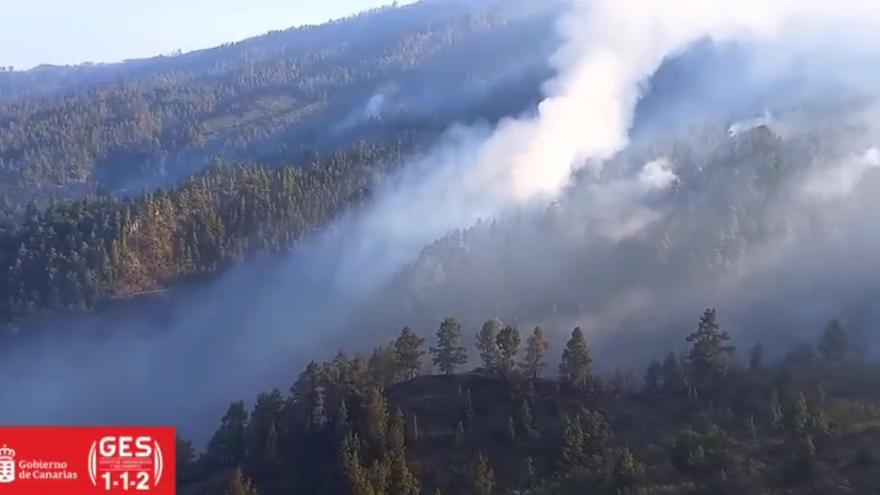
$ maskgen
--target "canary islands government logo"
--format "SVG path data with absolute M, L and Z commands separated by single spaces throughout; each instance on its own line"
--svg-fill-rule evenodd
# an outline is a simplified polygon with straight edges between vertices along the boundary
M 0 426 L 0 495 L 133 495 L 175 495 L 175 430 L 171 427 L 122 426 L 118 427 L 88 427 Z
M 15 458 L 16 452 L 4 444 L 2 448 L 0 448 L 0 483 L 12 483 L 15 479 Z

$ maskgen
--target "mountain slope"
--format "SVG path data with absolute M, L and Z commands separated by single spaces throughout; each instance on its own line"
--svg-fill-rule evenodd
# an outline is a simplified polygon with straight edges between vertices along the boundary
M 31 90 L 8 93 L 0 102 L 0 191 L 4 191 L 0 235 L 0 318 L 10 321 L 49 310 L 91 309 L 106 300 L 163 288 L 185 277 L 214 273 L 255 254 L 279 253 L 369 197 L 375 182 L 457 122 L 493 121 L 534 108 L 541 82 L 548 76 L 547 54 L 553 47 L 556 4 L 516 5 L 504 2 L 429 1 L 403 8 L 385 8 L 321 26 L 292 29 L 189 54 L 96 67 L 52 68 L 0 74 L 0 82 L 16 80 Z M 52 84 L 27 79 L 46 76 Z
M 421 375 L 427 360 L 424 340 L 405 334 L 368 357 L 339 355 L 328 363 L 311 362 L 293 383 L 289 395 L 276 388 L 258 395 L 252 409 L 242 401 L 232 402 L 200 457 L 184 441 L 178 481 L 181 494 L 219 494 L 243 476 L 265 495 L 295 492 L 362 495 L 377 494 L 461 493 L 526 495 L 605 494 L 836 494 L 877 492 L 880 470 L 877 454 L 878 424 L 877 363 L 861 360 L 845 329 L 827 330 L 814 346 L 808 343 L 790 352 L 782 362 L 764 362 L 761 345 L 752 349 L 748 366 L 733 357 L 735 346 L 711 359 L 722 366 L 708 374 L 698 359 L 723 344 L 700 342 L 678 354 L 671 350 L 662 362 L 657 355 L 641 380 L 639 371 L 620 368 L 606 376 L 592 370 L 592 360 L 586 361 L 584 383 L 573 382 L 569 375 L 543 371 L 552 378 L 535 377 L 519 363 L 509 370 L 484 358 L 483 367 L 463 374 Z M 549 342 L 551 362 L 574 347 L 572 340 Z M 527 355 L 515 341 L 511 357 Z M 442 358 L 433 348 L 434 363 Z M 686 341 L 668 343 L 676 349 Z M 604 356 L 595 354 L 599 367 Z
M 0 181 L 8 185 L 51 185 L 84 184 L 116 189 L 175 180 L 204 166 L 211 156 L 272 162 L 296 160 L 313 151 L 326 150 L 364 138 L 382 139 L 401 130 L 440 130 L 455 120 L 490 119 L 525 110 L 537 97 L 538 84 L 547 76 L 546 51 L 552 47 L 554 6 L 482 2 L 475 6 L 462 1 L 424 2 L 409 7 L 383 9 L 322 26 L 286 30 L 224 46 L 178 56 L 127 62 L 113 66 L 56 69 L 42 68 L 24 73 L 0 73 L 0 88 L 8 87 L 6 101 L 0 101 Z M 41 89 L 39 79 L 44 76 L 55 81 Z M 65 82 L 66 74 L 83 74 L 71 82 Z M 440 80 L 459 81 L 453 89 Z

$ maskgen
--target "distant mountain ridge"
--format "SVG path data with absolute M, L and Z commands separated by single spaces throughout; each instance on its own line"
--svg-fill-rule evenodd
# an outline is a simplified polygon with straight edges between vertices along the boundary
M 462 2 L 457 0 L 423 2 L 405 7 L 380 9 L 319 26 L 294 28 L 190 53 L 103 65 L 67 67 L 41 67 L 25 72 L 0 72 L 0 184 L 37 186 L 83 184 L 114 190 L 172 182 L 206 165 L 213 156 L 264 162 L 281 162 L 348 145 L 360 139 L 385 139 L 401 130 L 441 130 L 456 120 L 493 119 L 527 109 L 538 97 L 540 83 L 550 74 L 546 56 L 554 45 L 555 3 Z M 359 111 L 378 94 L 385 94 L 383 111 L 371 116 Z M 440 82 L 441 78 L 460 82 L 454 89 Z M 435 91 L 442 88 L 447 94 L 439 99 Z M 355 125 L 369 119 L 368 126 Z

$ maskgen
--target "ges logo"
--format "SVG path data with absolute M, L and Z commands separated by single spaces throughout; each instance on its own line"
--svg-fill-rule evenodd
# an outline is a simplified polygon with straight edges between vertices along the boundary
M 120 487 L 124 489 L 133 488 L 139 490 L 146 490 L 150 485 L 155 486 L 160 482 L 164 468 L 164 457 L 159 443 L 149 436 L 106 436 L 92 443 L 88 458 L 88 473 L 93 485 L 102 487 L 109 490 L 114 487 Z
M 175 482 L 175 433 L 173 427 L 49 427 L 37 426 L 15 427 L 0 426 L 0 495 L 40 495 L 53 494 L 76 495 L 95 495 L 102 492 L 108 495 L 136 494 L 173 495 Z

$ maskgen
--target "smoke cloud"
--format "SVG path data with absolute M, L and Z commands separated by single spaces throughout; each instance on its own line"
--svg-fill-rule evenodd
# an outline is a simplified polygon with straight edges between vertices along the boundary
M 848 157 L 835 166 L 818 171 L 811 177 L 805 185 L 805 192 L 819 200 L 828 200 L 848 197 L 859 184 L 865 175 L 873 169 L 880 168 L 880 151 L 875 147 L 871 147 L 862 154 Z
M 875 5 L 848 4 L 847 9 L 785 1 L 757 4 L 682 0 L 675 2 L 572 2 L 559 24 L 562 43 L 551 61 L 557 75 L 543 85 L 543 99 L 533 112 L 504 119 L 494 126 L 454 126 L 435 147 L 377 185 L 374 200 L 300 246 L 285 260 L 260 260 L 235 269 L 209 287 L 176 297 L 146 318 L 142 309 L 66 322 L 65 335 L 26 342 L 0 366 L 0 422 L 172 422 L 185 428 L 183 433 L 203 439 L 226 402 L 273 385 L 287 387 L 307 360 L 328 358 L 339 349 L 361 351 L 390 339 L 405 323 L 431 329 L 444 316 L 457 316 L 472 325 L 495 314 L 522 324 L 543 320 L 559 330 L 582 323 L 598 341 L 614 335 L 629 357 L 648 352 L 704 305 L 723 304 L 737 326 L 780 313 L 779 307 L 801 299 L 827 302 L 778 321 L 816 322 L 833 311 L 859 306 L 858 290 L 874 289 L 873 270 L 857 270 L 855 262 L 875 262 L 880 234 L 865 228 L 878 204 L 864 192 L 880 163 L 875 130 L 864 112 L 852 120 L 852 105 L 835 104 L 832 133 L 815 118 L 829 107 L 825 96 L 841 90 L 853 101 L 874 100 L 877 76 L 838 70 L 839 78 L 829 77 L 822 69 L 856 66 L 879 55 L 864 45 L 852 46 L 851 34 L 864 28 L 866 41 L 877 38 Z M 670 109 L 661 103 L 642 115 L 639 102 L 652 97 L 652 76 L 699 43 L 740 47 L 749 61 L 748 90 L 725 95 L 746 107 L 766 106 L 774 119 L 730 132 L 729 112 L 677 113 L 677 119 L 695 125 L 712 121 L 719 129 L 681 135 L 656 131 L 635 139 L 632 132 Z M 353 114 L 365 119 L 380 114 L 392 92 L 366 100 Z M 782 82 L 792 92 L 784 102 L 769 97 Z M 821 298 L 802 293 L 822 279 Z M 816 260 L 840 262 L 837 272 L 826 271 Z M 697 70 L 713 75 L 722 69 L 708 62 Z M 94 337 L 120 326 L 128 330 L 113 337 Z M 682 94 L 698 90 L 682 84 Z

